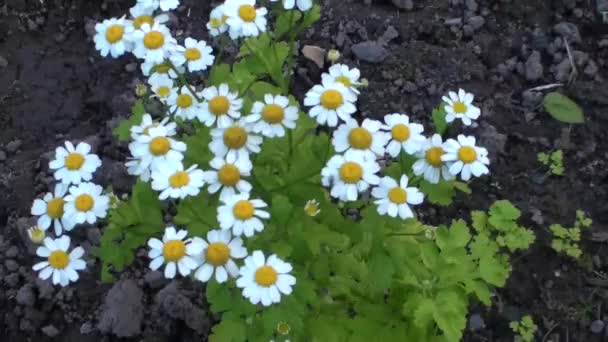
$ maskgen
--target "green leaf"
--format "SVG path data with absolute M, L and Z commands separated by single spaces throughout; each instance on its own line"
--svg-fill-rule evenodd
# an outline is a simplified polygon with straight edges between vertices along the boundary
M 508 263 L 507 265 L 502 261 L 494 257 L 488 255 L 479 260 L 479 269 L 481 277 L 487 282 L 493 285 L 500 287 L 504 286 L 510 270 Z
M 209 144 L 211 141 L 210 129 L 208 127 L 198 126 L 194 135 L 182 135 L 182 141 L 188 146 L 184 154 L 184 158 L 183 162 L 186 167 L 197 164 L 200 168 L 205 169 L 209 163 L 213 156 L 209 148 Z
M 209 85 L 218 86 L 221 84 L 226 82 L 230 75 L 231 70 L 230 65 L 226 64 L 217 64 L 212 67 L 209 76 L 208 81 Z
M 445 107 L 445 103 L 443 103 L 438 107 L 432 110 L 432 118 L 433 124 L 435 128 L 435 132 L 439 134 L 439 135 L 443 135 L 445 132 L 447 128 L 446 116 Z
M 294 10 L 286 11 L 280 14 L 277 18 L 276 22 L 275 31 L 274 31 L 276 39 L 278 39 L 287 33 L 295 30 L 295 25 L 302 17 L 301 12 Z
M 144 104 L 142 100 L 137 100 L 134 104 L 131 111 L 131 115 L 128 119 L 122 120 L 118 126 L 113 130 L 113 135 L 117 137 L 119 141 L 131 141 L 131 134 L 130 130 L 132 126 L 141 124 L 142 119 L 145 112 Z
M 305 14 L 301 23 L 298 29 L 298 33 L 299 33 L 306 29 L 310 27 L 321 18 L 321 7 L 318 5 L 314 5 L 309 11 L 305 12 Z
M 174 218 L 174 222 L 175 224 L 187 227 L 188 231 L 191 236 L 204 236 L 209 230 L 218 228 L 217 215 L 217 200 L 215 197 L 210 199 L 206 192 L 201 192 L 197 197 L 188 197 L 180 201 L 177 207 L 177 214 Z
M 546 94 L 543 100 L 543 104 L 545 109 L 552 117 L 561 122 L 574 124 L 579 123 L 584 123 L 585 119 L 581 108 L 573 101 L 569 98 L 557 92 L 552 92 L 547 94 Z
M 247 334 L 246 327 L 242 319 L 225 319 L 221 320 L 219 324 L 215 325 L 212 329 L 212 333 L 209 337 L 209 342 L 241 342 L 247 340 Z

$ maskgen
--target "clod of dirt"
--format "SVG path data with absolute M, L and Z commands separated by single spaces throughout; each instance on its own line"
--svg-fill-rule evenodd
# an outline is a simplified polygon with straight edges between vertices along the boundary
M 22 141 L 20 139 L 16 139 L 14 140 L 9 142 L 5 147 L 6 151 L 10 153 L 15 153 L 19 148 L 22 145 Z
M 155 311 L 161 313 L 165 313 L 174 319 L 179 319 L 184 321 L 186 325 L 200 334 L 202 334 L 208 331 L 210 327 L 210 322 L 206 312 L 202 309 L 194 305 L 185 295 L 181 294 L 176 281 L 173 281 L 159 292 L 155 298 Z
M 392 0 L 392 2 L 397 8 L 408 10 L 408 11 L 413 9 L 414 7 L 414 5 L 413 0 Z
M 371 63 L 380 63 L 385 60 L 389 53 L 385 47 L 380 43 L 376 41 L 366 41 L 359 43 L 352 46 L 351 49 L 358 59 Z
M 564 22 L 557 23 L 553 28 L 554 32 L 561 35 L 567 39 L 569 43 L 581 43 L 581 37 L 578 28 L 575 24 L 568 22 Z
M 391 25 L 389 26 L 388 26 L 386 30 L 379 39 L 383 44 L 387 44 L 391 41 L 399 37 L 399 33 L 395 28 L 395 27 Z
M 33 290 L 33 286 L 30 284 L 25 284 L 25 285 L 21 287 L 17 293 L 16 300 L 18 304 L 30 307 L 34 306 L 36 302 L 36 297 Z
M 99 330 L 105 333 L 111 332 L 119 337 L 131 337 L 139 334 L 141 330 L 141 326 L 144 315 L 144 310 L 142 302 L 143 293 L 134 280 L 130 279 L 126 279 L 118 282 L 114 285 L 106 295 L 105 302 L 98 326 Z
M 36 286 L 38 289 L 38 298 L 43 299 L 51 299 L 53 295 L 54 291 L 54 287 L 49 279 L 45 280 L 39 279 L 41 278 L 36 278 L 35 282 Z
M 533 51 L 530 55 L 526 61 L 525 66 L 525 76 L 528 81 L 537 81 L 543 77 L 543 66 L 541 60 L 541 55 L 539 51 Z
M 590 328 L 591 332 L 595 334 L 600 334 L 604 331 L 605 325 L 605 323 L 601 320 L 596 320 L 592 322 Z
M 5 57 L 1 56 L 0 57 L 0 68 L 4 68 L 8 66 L 8 61 Z
M 145 274 L 144 279 L 145 284 L 147 284 L 150 288 L 154 289 L 159 288 L 163 286 L 167 283 L 167 281 L 164 277 L 163 273 L 158 271 L 150 271 Z
M 56 337 L 58 335 L 60 331 L 53 325 L 50 325 L 46 326 L 41 329 L 44 334 L 49 337 L 52 338 Z

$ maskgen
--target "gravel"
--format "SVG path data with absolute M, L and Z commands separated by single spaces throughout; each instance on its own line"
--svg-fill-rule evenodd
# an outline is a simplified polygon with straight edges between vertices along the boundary
M 129 337 L 137 335 L 141 332 L 141 327 L 144 314 L 144 308 L 142 302 L 143 293 L 134 280 L 130 279 L 126 279 L 118 282 L 110 289 L 106 296 L 103 308 L 98 325 L 98 329 L 103 332 L 107 333 L 111 332 L 119 337 Z

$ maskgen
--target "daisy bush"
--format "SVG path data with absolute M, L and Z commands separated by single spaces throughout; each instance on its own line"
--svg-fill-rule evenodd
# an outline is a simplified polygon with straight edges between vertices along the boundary
M 32 214 L 38 216 L 38 225 L 29 232 L 32 240 L 43 244 L 37 255 L 46 259 L 33 268 L 60 286 L 76 280 L 84 265 L 79 247 L 71 251 L 66 232 L 101 221 L 105 225 L 99 251 L 102 281 L 112 281 L 134 261 L 138 249 L 146 249 L 150 269 L 162 271 L 166 278 L 186 277 L 205 283 L 205 295 L 217 320 L 210 341 L 398 341 L 461 340 L 468 306 L 477 301 L 489 306 L 494 288 L 503 286 L 510 272 L 510 254 L 527 248 L 534 239 L 532 232 L 516 223 L 521 213 L 507 201 L 500 201 L 464 217 L 433 218 L 446 223 L 432 227 L 418 217 L 427 207 L 450 205 L 457 194 L 470 195 L 469 181 L 490 177 L 489 152 L 475 139 L 475 121 L 484 119 L 471 94 L 461 89 L 449 92 L 427 118 L 401 113 L 385 113 L 381 120 L 360 117 L 357 107 L 358 96 L 365 91 L 359 68 L 338 63 L 338 53 L 318 81 L 301 99 L 290 93 L 297 36 L 320 19 L 320 7 L 311 0 L 287 0 L 258 3 L 254 0 L 227 0 L 208 13 L 209 41 L 174 35 L 166 11 L 178 8 L 178 0 L 140 0 L 124 17 L 105 20 L 96 26 L 95 46 L 102 56 L 115 57 L 130 53 L 139 60 L 148 86 L 134 105 L 131 115 L 114 130 L 115 136 L 129 147 L 124 166 L 137 181 L 128 197 L 120 202 L 89 181 L 101 163 L 88 145 L 65 142 L 50 165 L 58 185 L 33 203 Z M 225 63 L 224 45 L 236 45 L 238 53 Z M 161 113 L 146 110 L 161 107 Z

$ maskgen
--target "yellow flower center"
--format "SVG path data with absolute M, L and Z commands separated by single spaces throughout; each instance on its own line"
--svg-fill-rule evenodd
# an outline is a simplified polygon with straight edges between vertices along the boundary
M 289 324 L 285 322 L 279 322 L 276 329 L 278 333 L 282 335 L 286 335 L 289 334 L 291 328 Z
M 105 35 L 106 39 L 109 43 L 113 44 L 121 40 L 124 34 L 124 27 L 120 25 L 112 25 L 106 29 Z
M 395 187 L 391 189 L 390 188 L 388 195 L 389 200 L 394 203 L 399 204 L 405 203 L 407 199 L 407 192 L 403 189 L 399 187 Z
M 247 200 L 240 200 L 234 205 L 233 212 L 234 216 L 238 219 L 242 221 L 248 220 L 249 219 L 253 217 L 255 209 L 251 202 Z
M 224 131 L 224 135 L 223 138 L 225 145 L 232 149 L 238 149 L 242 147 L 246 144 L 248 136 L 244 128 L 237 126 L 233 126 L 228 128 Z
M 183 109 L 189 108 L 192 105 L 193 101 L 192 96 L 191 96 L 188 94 L 181 94 L 177 97 L 176 102 L 177 106 Z
M 263 108 L 262 113 L 262 119 L 268 123 L 274 124 L 278 123 L 282 121 L 284 117 L 284 109 L 280 106 L 276 104 L 268 104 Z
M 230 102 L 226 96 L 216 96 L 209 101 L 209 106 L 208 104 L 209 109 L 214 115 L 218 116 L 226 114 L 228 111 L 230 106 Z
M 469 146 L 462 146 L 458 151 L 458 158 L 463 162 L 468 164 L 474 162 L 477 158 L 477 154 L 474 148 Z
M 83 155 L 79 153 L 73 152 L 75 153 L 71 153 L 67 156 L 66 156 L 64 160 L 66 168 L 69 170 L 78 170 L 81 168 L 85 161 L 85 159 Z
M 225 265 L 229 259 L 230 255 L 230 249 L 228 245 L 224 243 L 220 242 L 212 243 L 207 247 L 206 254 L 206 259 L 209 263 L 215 267 Z
M 194 48 L 189 48 L 185 50 L 184 54 L 185 58 L 189 61 L 192 61 L 197 60 L 201 58 L 201 53 L 198 49 Z
M 153 67 L 154 72 L 160 74 L 167 74 L 171 68 L 170 67 L 169 65 L 165 64 L 158 64 Z
M 310 202 L 305 205 L 304 210 L 306 214 L 312 217 L 316 216 L 319 212 L 319 204 L 316 202 Z
M 163 256 L 166 261 L 171 262 L 177 262 L 186 255 L 186 247 L 185 243 L 181 240 L 170 240 L 165 243 L 163 247 Z
M 332 109 L 332 110 L 336 109 L 342 105 L 343 103 L 343 97 L 342 95 L 339 91 L 331 89 L 323 92 L 320 98 L 320 101 L 321 105 L 327 109 Z
M 169 182 L 172 188 L 180 188 L 189 184 L 190 179 L 188 173 L 184 171 L 178 171 L 169 177 Z
M 135 18 L 134 17 L 133 24 L 134 28 L 139 29 L 140 29 L 143 24 L 146 23 L 152 26 L 154 22 L 154 18 L 152 16 L 146 15 L 142 15 Z
M 75 200 L 75 206 L 79 211 L 84 212 L 90 211 L 93 207 L 94 205 L 94 201 L 93 197 L 87 194 L 80 194 Z
M 152 154 L 156 156 L 158 156 L 165 155 L 170 149 L 170 141 L 165 137 L 155 137 L 150 141 L 149 145 L 149 149 Z
M 341 180 L 346 183 L 351 184 L 358 183 L 356 182 L 360 181 L 363 175 L 363 171 L 362 167 L 358 164 L 354 162 L 345 162 L 340 168 L 339 172 Z
M 256 10 L 254 6 L 250 5 L 241 5 L 238 10 L 238 14 L 241 19 L 246 22 L 253 22 L 256 18 Z
M 53 219 L 58 219 L 62 217 L 64 212 L 64 205 L 65 201 L 61 198 L 52 198 L 47 204 L 47 214 Z
M 167 86 L 161 86 L 157 88 L 156 93 L 161 97 L 165 98 L 169 96 L 171 92 L 171 89 Z
M 351 146 L 357 149 L 367 149 L 371 146 L 372 142 L 372 136 L 368 130 L 364 128 L 358 127 L 351 130 L 348 137 L 349 143 Z
M 444 153 L 443 149 L 440 147 L 433 147 L 429 149 L 428 149 L 425 154 L 425 158 L 428 164 L 432 165 L 434 167 L 439 167 L 443 165 L 443 160 L 442 162 L 441 158 Z
M 339 76 L 335 78 L 335 81 L 339 82 L 346 86 L 346 87 L 350 87 L 351 86 L 351 82 L 349 78 L 345 76 Z
M 266 287 L 273 285 L 277 282 L 278 276 L 277 272 L 273 267 L 265 265 L 257 269 L 255 273 L 255 280 L 258 285 Z
M 51 253 L 48 258 L 48 261 L 51 267 L 55 269 L 63 269 L 67 267 L 69 263 L 69 255 L 64 251 L 60 250 L 56 250 L 52 252 Z
M 457 113 L 461 114 L 466 113 L 467 109 L 467 107 L 463 102 L 459 101 L 453 103 L 453 108 L 455 113 Z
M 164 44 L 164 36 L 161 32 L 157 31 L 151 31 L 147 33 L 146 33 L 143 40 L 144 42 L 144 46 L 148 49 L 154 50 L 159 48 L 163 46 Z
M 213 28 L 218 29 L 223 23 L 221 19 L 217 18 L 211 18 L 210 22 L 210 26 Z
M 410 136 L 410 132 L 409 127 L 403 124 L 396 124 L 391 130 L 391 134 L 392 138 L 400 142 L 403 142 L 408 140 Z
M 235 166 L 231 164 L 226 164 L 218 170 L 218 176 L 219 180 L 222 185 L 232 187 L 236 185 L 240 179 L 240 173 L 239 169 Z

